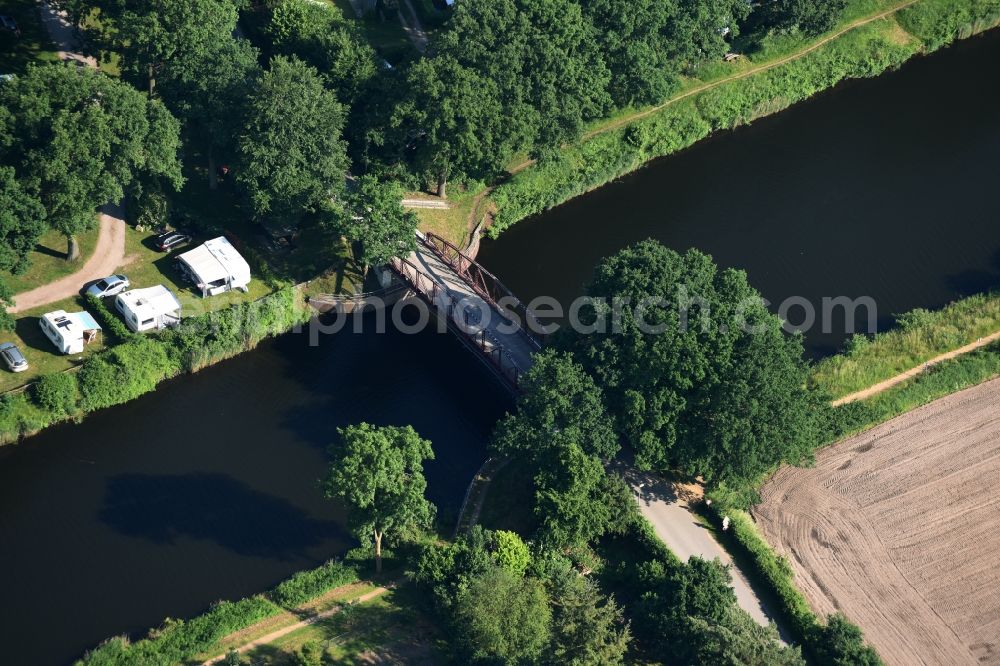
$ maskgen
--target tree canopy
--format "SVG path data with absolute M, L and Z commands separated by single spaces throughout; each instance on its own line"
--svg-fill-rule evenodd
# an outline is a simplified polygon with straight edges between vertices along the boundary
M 344 198 L 345 204 L 340 213 L 342 230 L 345 236 L 356 244 L 358 250 L 354 258 L 365 266 L 384 264 L 394 256 L 404 256 L 416 247 L 417 215 L 402 206 L 403 187 L 394 181 L 383 182 L 371 174 L 357 178 L 355 186 L 346 192 Z
M 423 473 L 423 462 L 434 457 L 430 442 L 422 439 L 411 427 L 378 427 L 363 423 L 338 430 L 340 441 L 331 448 L 333 460 L 323 485 L 326 496 L 339 498 L 347 505 L 349 527 L 362 544 L 374 543 L 377 571 L 381 571 L 381 548 L 384 535 L 397 539 L 409 532 L 431 528 L 436 507 L 424 497 L 426 482 Z
M 334 94 L 325 87 L 321 75 L 314 69 L 296 58 L 276 56 L 247 100 L 246 124 L 238 143 L 239 160 L 236 179 L 244 188 L 257 217 L 284 223 L 296 223 L 305 214 L 328 206 L 332 196 L 342 190 L 348 164 L 345 145 L 341 137 L 345 111 Z
M 11 138 L 0 146 L 0 163 L 14 167 L 24 190 L 39 200 L 44 207 L 48 226 L 65 234 L 70 241 L 70 258 L 76 258 L 75 235 L 95 225 L 97 208 L 107 203 L 120 201 L 131 183 L 139 177 L 160 178 L 177 188 L 182 181 L 178 156 L 180 143 L 178 122 L 160 102 L 150 100 L 134 88 L 94 70 L 50 65 L 30 66 L 25 74 L 4 83 L 0 88 L 0 134 Z
M 607 315 L 613 299 L 625 300 L 619 330 L 609 326 L 594 333 L 569 335 L 562 343 L 606 391 L 608 408 L 619 434 L 631 445 L 640 468 L 678 468 L 711 481 L 751 479 L 781 461 L 797 462 L 808 454 L 815 429 L 811 395 L 804 389 L 807 369 L 802 357 L 801 339 L 784 335 L 780 320 L 769 313 L 741 270 L 719 270 L 708 256 L 693 249 L 681 255 L 651 240 L 626 249 L 598 264 L 586 293 L 599 301 L 590 317 Z

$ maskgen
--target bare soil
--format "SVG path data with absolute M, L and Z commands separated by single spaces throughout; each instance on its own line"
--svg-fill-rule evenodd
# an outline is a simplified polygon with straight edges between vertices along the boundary
M 783 468 L 761 489 L 762 501 L 752 512 L 763 533 L 776 550 L 790 559 L 797 583 L 816 612 L 824 615 L 840 611 L 859 625 L 888 664 L 1000 664 L 1000 527 L 996 521 L 1000 504 L 1000 380 L 994 380 L 939 400 L 819 452 L 814 469 Z

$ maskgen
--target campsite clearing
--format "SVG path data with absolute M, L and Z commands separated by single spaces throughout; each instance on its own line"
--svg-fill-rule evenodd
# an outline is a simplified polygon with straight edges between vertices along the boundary
M 775 549 L 790 560 L 798 585 L 818 614 L 842 612 L 860 626 L 887 664 L 1000 664 L 1000 534 L 994 522 L 1000 499 L 995 490 L 1000 481 L 1000 383 L 1000 378 L 945 397 L 819 452 L 814 469 L 782 467 L 761 490 L 762 501 L 752 512 L 762 532 Z

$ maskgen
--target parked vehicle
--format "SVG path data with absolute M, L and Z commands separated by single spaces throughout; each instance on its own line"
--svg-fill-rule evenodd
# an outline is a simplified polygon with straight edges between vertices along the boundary
M 168 252 L 177 247 L 189 244 L 192 240 L 192 236 L 180 231 L 170 231 L 158 236 L 155 241 L 155 245 L 161 252 Z
M 27 370 L 29 366 L 28 362 L 17 346 L 9 342 L 0 344 L 0 356 L 11 372 L 21 372 Z
M 68 313 L 63 310 L 57 310 L 42 315 L 39 322 L 41 329 L 62 354 L 78 354 L 83 352 L 87 344 L 94 342 L 101 331 L 101 327 L 87 311 Z
M 130 288 L 130 281 L 125 275 L 113 275 L 100 280 L 86 288 L 84 294 L 87 296 L 94 296 L 100 298 L 114 296 Z

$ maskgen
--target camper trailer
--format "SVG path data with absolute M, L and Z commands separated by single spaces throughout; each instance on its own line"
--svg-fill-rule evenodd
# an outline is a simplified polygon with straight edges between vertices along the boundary
M 162 284 L 152 287 L 132 290 L 119 294 L 115 300 L 116 309 L 121 313 L 128 327 L 135 332 L 140 332 L 159 329 L 178 324 L 181 318 L 181 305 L 175 295 Z
M 40 320 L 40 327 L 53 344 L 64 354 L 75 354 L 82 353 L 86 345 L 96 340 L 101 328 L 90 314 L 84 311 L 73 313 L 67 313 L 63 309 L 43 314 Z
M 251 278 L 249 265 L 225 237 L 219 237 L 208 241 L 196 248 L 178 256 L 178 262 L 182 270 L 201 292 L 202 298 L 236 289 L 246 292 Z

